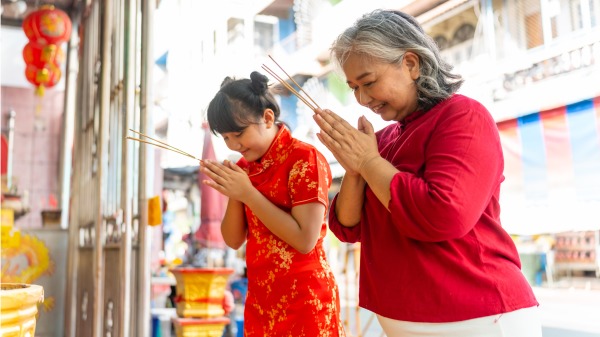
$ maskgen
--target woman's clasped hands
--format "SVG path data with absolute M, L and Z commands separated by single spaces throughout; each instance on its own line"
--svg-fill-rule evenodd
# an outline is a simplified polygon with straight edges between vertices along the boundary
M 313 118 L 320 128 L 320 132 L 316 134 L 319 139 L 331 152 L 337 160 L 346 170 L 346 174 L 363 175 L 368 166 L 377 160 L 377 158 L 381 158 L 378 150 L 376 138 L 373 126 L 364 116 L 359 117 L 356 129 L 345 120 L 330 110 L 326 109 L 316 109 Z

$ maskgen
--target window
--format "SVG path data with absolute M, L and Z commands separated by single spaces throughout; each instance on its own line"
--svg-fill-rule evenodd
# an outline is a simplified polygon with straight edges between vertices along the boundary
M 259 22 L 255 22 L 254 44 L 257 49 L 259 54 L 266 55 L 270 49 L 272 49 L 274 42 L 274 28 L 272 24 L 263 22 Z
M 584 21 L 582 7 L 582 1 L 580 0 L 572 0 L 570 3 L 571 28 L 572 31 L 575 31 L 580 30 L 584 28 Z
M 230 18 L 228 21 L 228 45 L 233 45 L 238 43 L 238 41 L 243 41 L 244 37 L 244 22 L 242 19 L 236 18 Z
M 469 40 L 473 39 L 475 32 L 475 28 L 472 24 L 465 23 L 460 26 L 456 31 L 453 36 L 451 43 L 452 46 L 456 45 Z
M 275 17 L 263 16 L 256 16 L 254 24 L 254 44 L 256 51 L 257 55 L 264 55 L 268 54 L 273 47 L 276 39 L 276 34 L 277 20 Z
M 589 0 L 590 24 L 591 23 L 591 28 L 598 27 L 600 24 L 600 0 Z
M 541 9 L 539 1 L 535 0 L 528 0 L 524 2 L 525 25 L 526 39 L 527 49 L 534 48 L 543 45 L 544 41 L 543 32 Z

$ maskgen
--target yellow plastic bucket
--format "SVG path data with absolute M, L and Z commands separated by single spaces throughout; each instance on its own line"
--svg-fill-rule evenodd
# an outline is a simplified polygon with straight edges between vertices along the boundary
M 0 283 L 1 287 L 0 294 L 0 337 L 34 337 L 36 325 L 36 316 L 38 312 L 38 303 L 43 302 L 44 296 L 43 287 L 38 285 L 17 283 Z

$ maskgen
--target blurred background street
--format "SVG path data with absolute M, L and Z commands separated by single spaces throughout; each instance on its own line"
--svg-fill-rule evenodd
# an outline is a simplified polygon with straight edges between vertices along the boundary
M 591 278 L 570 278 L 557 283 L 554 288 L 544 287 L 534 287 L 534 292 L 538 300 L 543 331 L 543 337 L 600 337 L 600 280 Z M 358 336 L 357 327 L 361 333 L 361 337 L 379 337 L 384 336 L 383 332 L 373 313 L 361 308 L 357 310 L 356 305 L 356 297 L 350 296 L 350 300 L 342 300 L 342 314 L 350 336 Z M 340 292 L 343 299 L 347 296 L 346 289 L 352 289 L 348 294 L 352 294 L 355 286 L 353 282 L 346 283 L 345 279 L 341 274 L 338 278 L 340 285 Z M 358 311 L 359 320 L 355 320 Z
M 523 273 L 539 298 L 544 337 L 600 337 L 600 0 L 58 0 L 1 0 L 1 123 L 2 226 L 1 249 L 2 283 L 38 284 L 44 287 L 44 301 L 39 306 L 35 337 L 167 337 L 172 331 L 171 318 L 179 319 L 173 304 L 166 300 L 177 283 L 170 269 L 191 265 L 196 271 L 223 267 L 232 269 L 227 285 L 245 278 L 245 249 L 225 249 L 219 228 L 225 201 L 201 189 L 198 159 L 209 155 L 216 160 L 237 159 L 240 155 L 228 149 L 222 138 L 206 131 L 205 109 L 225 77 L 244 77 L 277 59 L 294 83 L 322 106 L 334 110 L 354 125 L 362 114 L 378 129 L 388 124 L 356 101 L 344 78 L 330 65 L 328 48 L 335 37 L 361 15 L 376 8 L 398 9 L 414 16 L 440 48 L 440 56 L 466 79 L 459 93 L 478 99 L 490 112 L 498 127 L 505 163 L 500 203 L 502 224 L 514 241 L 521 258 Z M 344 319 L 351 336 L 381 337 L 381 329 L 371 313 L 356 307 L 354 254 L 346 255 L 348 247 L 328 235 L 326 248 L 339 282 Z M 294 137 L 316 146 L 326 156 L 332 171 L 331 199 L 338 190 L 345 170 L 318 140 L 311 110 L 273 77 L 271 88 L 282 108 L 281 119 L 289 126 Z M 128 140 L 140 132 L 191 156 Z M 237 297 L 238 310 L 244 303 Z M 164 330 L 152 325 L 159 321 Z

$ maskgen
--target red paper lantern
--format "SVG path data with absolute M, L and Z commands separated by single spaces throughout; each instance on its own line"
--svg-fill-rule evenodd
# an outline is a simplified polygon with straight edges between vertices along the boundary
M 72 25 L 70 18 L 65 12 L 50 5 L 43 5 L 37 10 L 32 12 L 25 17 L 22 26 L 23 30 L 30 41 L 43 45 L 52 44 L 59 45 L 69 39 L 71 33 Z
M 64 53 L 60 47 L 54 44 L 49 44 L 44 46 L 33 42 L 29 42 L 23 49 L 23 57 L 27 65 L 31 64 L 36 66 L 38 68 L 44 68 L 48 64 L 54 64 L 58 66 L 63 62 L 65 58 Z
M 30 13 L 24 18 L 22 26 L 24 32 L 30 41 L 23 49 L 23 57 L 27 66 L 25 72 L 26 77 L 29 82 L 36 86 L 36 95 L 40 96 L 44 96 L 44 89 L 51 87 L 57 84 L 61 77 L 60 65 L 64 60 L 64 54 L 60 47 L 61 44 L 69 39 L 71 34 L 72 24 L 70 18 L 64 11 L 57 9 L 51 5 L 43 5 L 36 10 Z
M 53 87 L 58 83 L 60 79 L 62 74 L 60 68 L 56 64 L 50 63 L 43 68 L 40 68 L 32 64 L 28 64 L 26 68 L 25 73 L 27 80 L 32 84 L 36 86 L 36 95 L 40 96 L 44 95 L 45 88 Z

